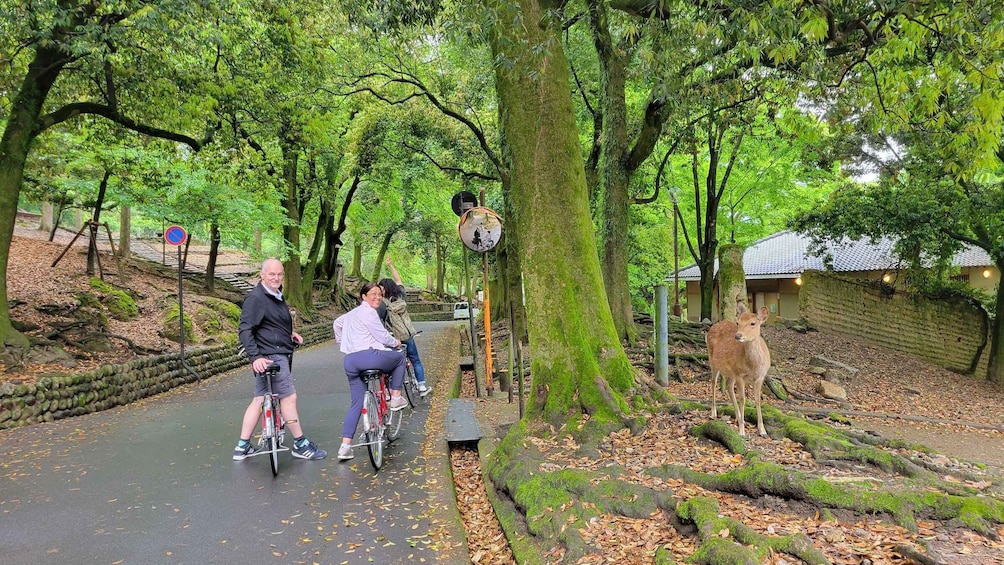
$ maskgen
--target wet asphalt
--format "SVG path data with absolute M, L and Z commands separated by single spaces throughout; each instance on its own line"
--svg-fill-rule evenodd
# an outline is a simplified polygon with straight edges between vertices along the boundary
M 446 446 L 425 440 L 429 406 L 405 410 L 402 436 L 386 450 L 383 468 L 375 473 L 365 448 L 358 448 L 352 461 L 340 462 L 335 455 L 350 394 L 336 343 L 329 341 L 296 352 L 293 369 L 301 422 L 308 438 L 330 453 L 325 460 L 307 461 L 282 453 L 278 478 L 272 476 L 266 455 L 235 462 L 231 459 L 242 416 L 253 392 L 249 368 L 232 371 L 126 406 L 74 418 L 0 432 L 0 563 L 17 564 L 385 563 L 415 562 L 470 563 L 465 551 L 457 551 L 463 536 L 453 521 L 453 499 L 443 491 L 452 485 L 442 460 Z M 452 367 L 439 365 L 426 348 L 456 332 L 456 323 L 418 323 L 423 333 L 416 339 L 431 382 L 442 387 Z

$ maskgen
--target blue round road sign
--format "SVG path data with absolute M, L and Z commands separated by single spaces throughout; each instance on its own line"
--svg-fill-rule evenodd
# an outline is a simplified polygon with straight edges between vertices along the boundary
M 165 240 L 168 244 L 177 246 L 183 244 L 187 239 L 187 232 L 181 226 L 173 225 L 165 229 L 164 236 Z

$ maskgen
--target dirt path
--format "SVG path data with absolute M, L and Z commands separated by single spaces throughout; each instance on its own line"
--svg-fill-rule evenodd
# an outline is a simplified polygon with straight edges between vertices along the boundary
M 876 432 L 887 438 L 903 440 L 924 445 L 936 452 L 952 458 L 984 464 L 1004 469 L 1004 433 L 958 426 L 889 420 L 860 419 L 855 421 L 855 427 Z

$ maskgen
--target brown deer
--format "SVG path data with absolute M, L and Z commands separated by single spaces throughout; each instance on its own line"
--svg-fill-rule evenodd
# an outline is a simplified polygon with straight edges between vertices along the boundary
M 758 314 L 748 313 L 743 303 L 738 303 L 737 308 L 738 321 L 721 320 L 712 325 L 706 337 L 709 361 L 712 375 L 712 394 L 711 415 L 713 419 L 717 418 L 716 396 L 720 376 L 724 377 L 727 389 L 734 408 L 740 437 L 746 437 L 745 428 L 746 384 L 752 385 L 757 414 L 758 433 L 765 438 L 767 435 L 762 419 L 761 404 L 761 391 L 770 363 L 770 352 L 761 335 L 761 327 L 768 317 L 768 311 L 766 307 L 760 309 Z M 736 387 L 740 393 L 737 402 Z

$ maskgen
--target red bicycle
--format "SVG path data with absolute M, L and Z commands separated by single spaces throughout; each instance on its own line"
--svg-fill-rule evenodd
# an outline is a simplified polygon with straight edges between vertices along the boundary
M 401 411 L 390 411 L 389 406 L 391 395 L 388 381 L 389 375 L 381 370 L 364 370 L 359 377 L 366 383 L 367 389 L 364 394 L 361 418 L 364 443 L 353 444 L 353 448 L 365 445 L 368 449 L 370 459 L 375 469 L 379 470 L 383 464 L 385 446 L 398 438 L 401 426 L 402 416 Z

